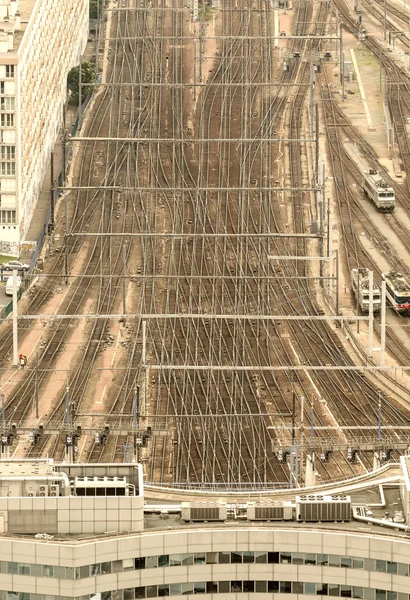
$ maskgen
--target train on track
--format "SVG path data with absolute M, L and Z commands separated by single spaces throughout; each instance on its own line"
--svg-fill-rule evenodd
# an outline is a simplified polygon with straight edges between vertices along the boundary
M 351 272 L 352 289 L 360 308 L 363 313 L 368 314 L 369 312 L 370 291 L 369 278 L 369 269 L 365 268 L 354 268 Z M 381 304 L 381 298 L 380 289 L 375 282 L 373 285 L 373 313 L 380 312 Z
M 386 296 L 389 302 L 399 314 L 410 315 L 410 286 L 408 282 L 400 272 L 395 271 L 391 271 L 386 273 L 382 273 L 382 277 L 386 284 Z
M 377 170 L 373 169 L 364 172 L 364 175 L 362 187 L 364 191 L 380 211 L 387 212 L 393 211 L 395 207 L 395 193 L 393 188 L 385 181 Z

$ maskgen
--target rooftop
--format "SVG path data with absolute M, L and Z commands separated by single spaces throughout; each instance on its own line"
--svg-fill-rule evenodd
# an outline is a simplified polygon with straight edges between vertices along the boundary
M 0 54 L 16 53 L 19 47 L 37 0 L 0 0 Z

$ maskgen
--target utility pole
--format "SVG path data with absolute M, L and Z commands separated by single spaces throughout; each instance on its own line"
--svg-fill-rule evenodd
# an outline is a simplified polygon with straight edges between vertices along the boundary
M 123 268 L 123 313 L 125 316 L 126 312 L 126 242 L 124 242 L 122 248 Z
M 68 286 L 69 267 L 68 250 L 68 194 L 65 194 L 65 215 L 64 234 L 65 242 L 64 246 L 65 250 L 64 259 L 65 285 Z
M 35 389 L 35 411 L 36 417 L 38 420 L 39 416 L 39 363 L 38 352 L 36 352 L 36 368 Z
M 134 435 L 133 439 L 134 443 L 134 454 L 137 464 L 140 460 L 139 453 L 138 434 L 139 426 L 139 397 L 140 387 L 138 384 L 135 389 L 134 402 L 133 401 L 134 424 Z
M 336 279 L 336 315 L 340 315 L 340 309 L 339 288 L 339 251 L 337 248 L 335 251 L 335 259 L 336 265 L 335 263 Z
M 381 347 L 380 364 L 383 365 L 385 364 L 385 349 L 386 327 L 386 281 L 382 279 L 381 290 Z
M 82 127 L 80 127 L 81 121 L 81 116 L 82 96 L 82 55 L 80 55 L 79 76 L 79 94 L 78 109 L 79 129 Z
M 343 23 L 341 20 L 339 24 L 340 40 L 340 53 L 339 51 L 340 59 L 340 81 L 342 88 L 342 101 L 344 101 L 344 64 L 343 43 Z
M 50 188 L 51 192 L 50 197 L 50 223 L 54 228 L 55 219 L 54 215 L 55 209 L 55 204 L 54 199 L 55 201 L 54 192 L 55 194 L 54 185 L 54 151 L 51 152 L 50 163 Z
M 17 274 L 17 270 L 13 270 L 13 301 L 12 299 L 13 307 L 13 365 L 16 369 L 19 364 L 18 339 L 18 305 Z
M 374 308 L 373 295 L 374 297 L 373 282 L 374 278 L 373 275 L 373 271 L 369 271 L 369 321 L 368 344 L 368 350 L 369 358 L 373 358 L 373 334 L 374 312 Z

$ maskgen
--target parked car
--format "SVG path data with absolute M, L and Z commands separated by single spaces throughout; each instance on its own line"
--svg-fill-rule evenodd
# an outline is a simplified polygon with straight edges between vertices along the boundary
M 8 297 L 13 295 L 13 287 L 14 285 L 13 280 L 14 280 L 13 276 L 9 276 L 7 280 L 5 289 L 5 293 Z M 17 276 L 17 291 L 20 289 L 21 285 L 21 278 Z
M 0 265 L 3 269 L 3 270 L 10 271 L 14 270 L 21 271 L 28 271 L 29 269 L 29 265 L 16 260 L 12 260 L 2 265 Z

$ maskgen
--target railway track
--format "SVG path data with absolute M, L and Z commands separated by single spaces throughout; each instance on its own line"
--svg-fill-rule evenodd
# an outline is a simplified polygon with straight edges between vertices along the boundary
M 69 314 L 89 310 L 90 304 L 95 312 L 121 310 L 124 272 L 137 275 L 126 282 L 126 310 L 152 315 L 147 321 L 146 364 L 142 359 L 142 319 L 128 320 L 120 326 L 104 320 L 88 323 L 70 370 L 70 393 L 77 413 L 96 410 L 96 401 L 111 415 L 131 414 L 137 385 L 140 391 L 140 424 L 165 423 L 169 432 L 166 438 L 154 438 L 142 455 L 149 481 L 194 483 L 287 482 L 291 474 L 270 448 L 276 435 L 286 446 L 290 439 L 269 428 L 278 423 L 290 425 L 293 394 L 308 398 L 304 418 L 310 419 L 310 400 L 316 424 L 334 423 L 355 426 L 376 423 L 377 392 L 357 375 L 315 376 L 313 380 L 305 374 L 235 371 L 234 365 L 290 365 L 298 358 L 307 364 L 350 364 L 337 337 L 328 327 L 304 324 L 299 328 L 251 319 L 258 314 L 318 314 L 311 286 L 293 277 L 307 274 L 305 267 L 272 266 L 265 257 L 271 254 L 306 254 L 305 244 L 278 242 L 270 234 L 285 230 L 290 213 L 290 230 L 305 232 L 309 224 L 302 218 L 308 206 L 305 194 L 294 194 L 288 199 L 272 188 L 290 164 L 292 186 L 307 182 L 305 148 L 272 147 L 273 134 L 291 117 L 291 138 L 301 134 L 306 95 L 301 88 L 292 95 L 282 83 L 307 81 L 307 63 L 295 64 L 288 76 L 278 71 L 279 53 L 272 44 L 273 11 L 269 3 L 227 2 L 209 23 L 203 6 L 196 24 L 183 4 L 175 0 L 138 8 L 138 20 L 127 11 L 113 12 L 108 79 L 113 85 L 99 94 L 84 133 L 104 137 L 140 137 L 146 140 L 132 143 L 89 142 L 81 147 L 76 180 L 83 185 L 113 185 L 128 188 L 121 193 L 104 191 L 72 193 L 69 200 L 70 232 L 145 234 L 124 246 L 124 239 L 100 236 L 87 241 L 70 237 L 67 243 L 72 269 L 80 251 L 85 255 L 78 281 L 69 286 L 61 310 Z M 81 445 L 79 457 L 93 461 L 123 461 L 124 448 L 133 443 L 132 436 L 110 439 L 103 449 L 87 438 Z M 52 328 L 47 328 L 47 342 L 40 365 L 52 369 L 77 323 L 58 322 L 58 314 Z M 27 420 L 34 393 L 34 374 L 29 372 L 7 401 L 7 416 L 17 421 Z M 318 468 L 324 480 L 359 472 L 339 454 Z M 103 351 L 110 330 L 118 327 L 127 344 L 108 365 Z M 303 33 L 313 19 L 312 3 L 301 0 L 295 10 L 295 31 Z M 387 398 L 383 406 L 383 420 L 398 426 L 408 417 Z M 62 435 L 34 449 L 62 458 L 65 442 Z M 27 310 L 41 312 L 51 293 L 43 284 Z M 63 388 L 47 419 L 63 423 L 65 399 Z M 64 280 L 64 261 L 60 255 L 49 261 L 48 272 Z M 183 370 L 184 365 L 227 365 L 226 370 Z M 317 44 L 295 39 L 293 49 L 308 52 Z M 0 347 L 9 352 L 11 338 L 7 332 L 0 340 Z M 150 369 L 149 364 L 176 365 L 172 371 Z M 223 314 L 222 318 L 188 318 L 192 314 Z M 326 7 L 321 3 L 317 23 L 324 22 Z M 44 371 L 39 385 L 46 390 L 49 371 Z M 154 316 L 165 313 L 181 315 L 170 320 Z M 230 320 L 228 314 L 249 315 L 242 320 Z M 102 390 L 96 383 L 100 376 L 107 384 Z M 220 41 L 207 34 L 213 27 Z

